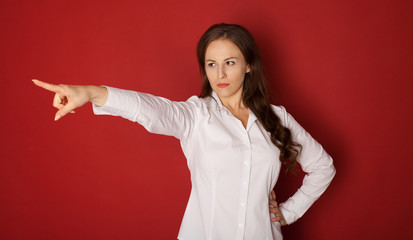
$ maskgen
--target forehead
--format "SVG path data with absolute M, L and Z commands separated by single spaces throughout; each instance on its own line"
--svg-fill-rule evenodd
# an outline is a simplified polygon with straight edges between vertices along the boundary
M 243 56 L 239 48 L 231 41 L 227 39 L 218 39 L 213 41 L 207 46 L 205 57 L 206 60 L 210 60 L 223 59 L 231 57 L 241 57 Z

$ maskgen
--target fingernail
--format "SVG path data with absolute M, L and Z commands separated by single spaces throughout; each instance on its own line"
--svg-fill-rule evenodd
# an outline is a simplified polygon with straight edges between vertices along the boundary
M 62 117 L 60 115 L 56 115 L 54 120 L 56 121 L 60 119 Z

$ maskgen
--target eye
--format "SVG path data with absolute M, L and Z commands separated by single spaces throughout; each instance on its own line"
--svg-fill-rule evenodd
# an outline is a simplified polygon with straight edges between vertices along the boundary
M 212 62 L 211 62 L 206 65 L 209 67 L 214 67 L 216 64 Z
M 236 63 L 233 61 L 227 61 L 227 63 L 226 61 L 227 65 L 234 65 Z

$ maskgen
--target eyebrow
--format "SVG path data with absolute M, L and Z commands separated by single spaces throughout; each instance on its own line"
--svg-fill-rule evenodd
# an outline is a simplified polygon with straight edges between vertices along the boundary
M 236 57 L 230 57 L 223 60 L 226 61 L 232 59 L 239 59 Z M 212 60 L 208 59 L 205 61 L 210 61 L 215 62 L 215 60 Z

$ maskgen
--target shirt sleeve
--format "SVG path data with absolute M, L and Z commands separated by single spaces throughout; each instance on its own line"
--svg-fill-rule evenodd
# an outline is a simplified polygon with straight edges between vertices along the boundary
M 142 125 L 147 130 L 152 133 L 154 133 L 171 136 L 181 139 L 188 135 L 193 127 L 194 123 L 196 104 L 196 96 L 192 97 L 185 102 L 177 102 L 166 99 L 166 98 L 154 96 L 150 94 L 104 86 L 108 89 L 108 97 L 104 105 L 100 107 L 93 104 L 93 110 L 95 115 L 106 115 L 119 116 Z
M 302 145 L 302 150 L 297 159 L 306 175 L 304 177 L 302 186 L 298 189 L 296 193 L 285 202 L 280 204 L 280 209 L 287 223 L 290 224 L 294 222 L 304 214 L 309 208 L 321 195 L 327 188 L 334 176 L 336 171 L 332 159 L 319 143 L 295 121 L 295 119 L 282 108 L 285 117 L 284 121 L 286 125 L 290 130 L 294 141 Z

